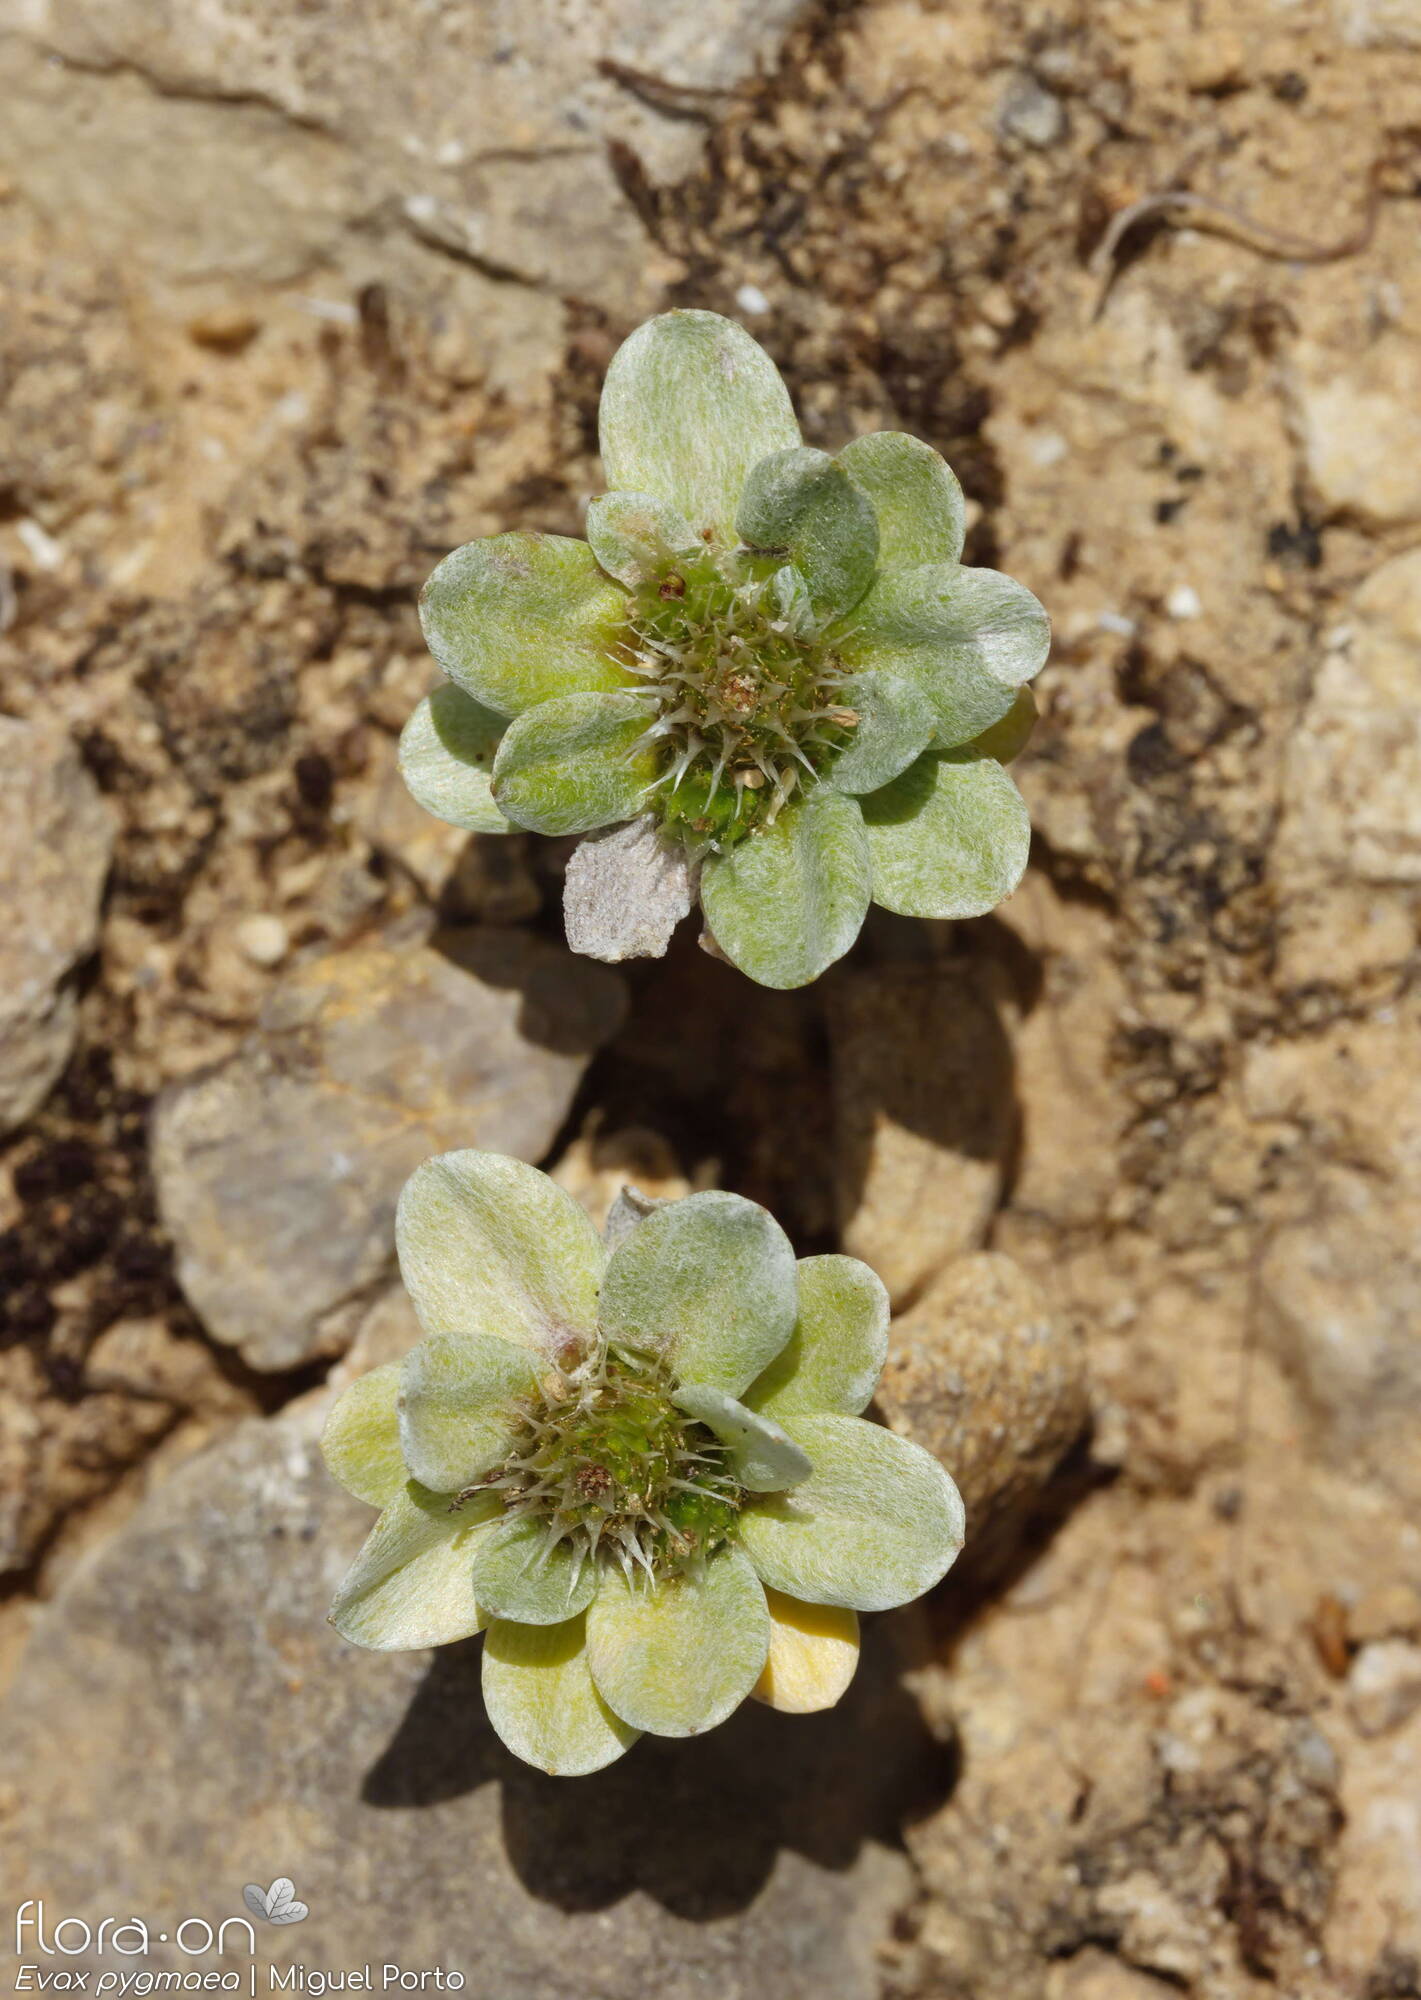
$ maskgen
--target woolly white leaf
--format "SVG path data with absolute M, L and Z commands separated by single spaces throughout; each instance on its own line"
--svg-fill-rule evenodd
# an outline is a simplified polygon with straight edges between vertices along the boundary
M 737 1396 L 779 1351 L 792 1332 L 797 1309 L 793 1250 L 782 1229 L 763 1208 L 730 1192 L 706 1191 L 669 1203 L 647 1216 L 610 1256 L 602 1291 L 601 1321 L 610 1338 L 643 1350 L 663 1352 L 681 1383 L 709 1383 Z
M 887 1289 L 872 1268 L 854 1258 L 836 1253 L 800 1260 L 798 1267 L 798 1319 L 791 1339 L 747 1392 L 745 1401 L 754 1409 L 781 1422 L 803 1413 L 859 1414 L 872 1398 L 887 1356 L 890 1310 Z
M 955 1485 L 937 1461 L 917 1445 L 857 1416 L 794 1417 L 787 1428 L 813 1461 L 811 1476 L 789 1493 L 760 1499 L 744 1509 L 740 1525 L 741 1544 L 765 1584 L 796 1598 L 861 1610 L 883 1610 L 909 1602 L 940 1581 L 961 1549 L 965 1524 L 963 1506 Z
M 357 1379 L 346 1388 L 327 1415 L 320 1442 L 324 1461 L 332 1476 L 354 1496 L 376 1507 L 384 1506 L 404 1484 L 408 1476 L 400 1449 L 397 1404 L 400 1370 L 398 1364 L 388 1364 Z
M 803 1480 L 811 1469 L 809 1459 L 777 1423 L 760 1415 L 721 1390 L 708 1385 L 682 1387 L 673 1399 L 679 1407 L 707 1426 L 730 1449 L 730 1470 L 741 1485 L 751 1491 L 768 1492 L 785 1490 Z
M 555 695 L 616 689 L 633 679 L 611 656 L 625 618 L 626 596 L 599 568 L 589 546 L 578 539 L 518 531 L 468 543 L 443 559 L 425 585 L 419 605 L 427 645 L 441 668 L 469 697 L 508 717 Z
M 655 816 L 647 814 L 626 824 L 590 835 L 577 846 L 567 865 L 564 895 L 564 921 L 568 945 L 575 951 L 613 964 L 637 956 L 663 957 L 677 924 L 691 912 L 695 874 L 683 848 L 662 838 Z
M 500 1620 L 491 1622 L 483 1646 L 482 1691 L 490 1722 L 505 1745 L 519 1758 L 552 1776 L 584 1776 L 613 1762 L 638 1740 L 640 1732 L 627 1726 L 608 1707 L 596 1690 L 588 1665 L 584 1618 L 580 1615 L 560 1625 L 534 1626 Z
M 702 871 L 701 896 L 707 924 L 721 950 L 741 970 L 764 986 L 786 990 L 810 983 L 854 944 L 871 899 L 871 873 L 862 817 L 856 800 L 822 787 L 801 804 L 782 812 L 774 825 L 707 859 Z
M 735 514 L 750 468 L 761 458 L 799 443 L 799 433 L 787 389 L 770 359 L 743 327 L 706 311 L 678 311 L 656 317 L 635 329 L 614 356 L 605 379 L 599 413 L 600 444 L 608 485 L 615 490 L 651 494 L 675 507 L 698 536 L 707 530 L 727 547 L 735 542 Z
M 683 1737 L 702 1733 L 725 1719 L 749 1695 L 763 1668 L 769 1645 L 769 1617 L 763 1590 L 744 1552 L 730 1545 L 709 1559 L 702 1570 L 652 1586 L 626 1582 L 618 1571 L 609 1571 L 587 1615 L 588 1660 L 594 1682 L 606 1703 L 630 1726 L 664 1736 Z
M 401 1194 L 395 1225 L 401 1272 L 425 1331 L 483 1332 L 556 1354 L 570 1343 L 576 1345 L 594 1332 L 604 1251 L 592 1222 L 577 1202 L 537 1169 L 504 1155 L 469 1150 L 438 1155 L 415 1170 Z

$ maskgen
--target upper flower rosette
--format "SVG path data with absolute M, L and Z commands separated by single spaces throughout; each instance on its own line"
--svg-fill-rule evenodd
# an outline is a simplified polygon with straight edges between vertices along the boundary
M 787 390 L 769 357 L 740 326 L 713 313 L 682 310 L 646 322 L 611 361 L 600 406 L 600 449 L 611 490 L 589 505 L 586 540 L 518 532 L 467 543 L 439 564 L 421 598 L 425 637 L 448 681 L 419 706 L 401 740 L 401 765 L 413 795 L 433 813 L 469 830 L 591 834 L 569 862 L 565 920 L 573 947 L 607 959 L 660 952 L 698 895 L 713 944 L 755 981 L 781 989 L 810 983 L 854 943 L 871 900 L 903 915 L 958 919 L 990 911 L 1021 879 L 1030 836 L 1025 804 L 1002 766 L 1023 744 L 1034 712 L 1027 686 L 1049 650 L 1047 616 L 1027 589 L 995 571 L 962 566 L 964 506 L 956 476 L 933 449 L 905 433 L 859 437 L 834 457 L 802 444 Z
M 850 1682 L 858 1656 L 857 1612 L 902 1605 L 939 1581 L 963 1544 L 963 1506 L 951 1478 L 924 1449 L 861 1417 L 886 1357 L 889 1300 L 875 1273 L 849 1256 L 796 1257 L 767 1211 L 735 1194 L 707 1191 L 667 1204 L 619 1203 L 604 1243 L 574 1200 L 536 1169 L 501 1155 L 461 1151 L 427 1161 L 404 1188 L 396 1224 L 401 1268 L 425 1336 L 403 1361 L 358 1379 L 333 1407 L 321 1442 L 332 1474 L 381 1514 L 336 1596 L 331 1621 L 353 1643 L 380 1649 L 421 1648 L 485 1632 L 482 1685 L 492 1726 L 515 1754 L 557 1776 L 587 1773 L 615 1760 L 643 1731 L 678 1738 L 714 1727 L 751 1694 L 799 1713 L 832 1705 Z

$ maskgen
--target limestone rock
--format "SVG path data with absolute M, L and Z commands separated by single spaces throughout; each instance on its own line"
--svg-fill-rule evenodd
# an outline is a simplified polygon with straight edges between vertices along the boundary
M 1358 1475 L 1371 1475 L 1411 1497 L 1421 1497 L 1421 1447 L 1418 1443 L 1418 1417 L 1421 1413 L 1421 1360 L 1414 1335 L 1421 1311 L 1421 1200 L 1394 1197 L 1363 1174 L 1338 1170 L 1326 1176 L 1320 1212 L 1312 1219 L 1277 1232 L 1262 1260 L 1261 1285 L 1269 1334 L 1300 1390 L 1319 1443 L 1332 1459 Z
M 1010 1049 L 987 974 L 972 961 L 952 959 L 935 963 L 893 965 L 843 973 L 828 991 L 837 1150 L 837 1201 L 844 1248 L 874 1266 L 897 1304 L 910 1297 L 949 1259 L 980 1247 L 1001 1194 L 1016 1125 Z
M 1022 1680 L 1004 1685 L 1000 1664 L 988 1688 L 964 1645 L 954 1666 L 971 1687 L 963 1717 L 964 1781 L 940 1813 L 910 1830 L 909 1846 L 936 1901 L 929 1941 L 940 1963 L 932 1992 L 1023 1996 L 1023 2000 L 1140 1999 L 1154 1992 L 1153 1979 L 1211 2000 L 1255 1991 L 1238 1966 L 1224 1908 L 1240 1842 L 1235 1828 L 1246 1826 L 1278 1892 L 1252 1934 L 1253 1964 L 1276 1970 L 1278 1990 L 1312 2000 L 1323 1993 L 1298 1979 L 1328 1906 L 1331 1855 L 1338 1828 L 1338 1765 L 1327 1741 L 1309 1719 L 1274 1715 L 1231 1692 L 1211 1686 L 1189 1691 L 1165 1714 L 1146 1715 L 1116 1688 L 1110 1700 L 1071 1702 L 1048 1722 L 1031 1718 Z M 1137 1977 L 1080 1989 L 1047 1973 L 1042 1959 L 1064 1959 L 1106 1936 Z M 1079 1647 L 1091 1649 L 1078 1602 L 1070 1608 Z M 1038 1646 L 1041 1627 L 1024 1619 Z
M 1327 1955 L 1346 1991 L 1365 1992 L 1374 1972 L 1394 1966 L 1396 1978 L 1372 1985 L 1376 1993 L 1405 1992 L 1406 1967 L 1421 1959 L 1421 1794 L 1415 1779 L 1421 1752 L 1421 1712 L 1414 1712 L 1403 1729 L 1354 1744 L 1343 1766 L 1341 1796 L 1346 1817 L 1339 1848 L 1337 1879 L 1325 1935 Z
M 134 0 L 35 0 L 0 64 L 17 116 L 0 139 L 0 166 L 22 173 L 36 202 L 100 231 L 109 247 L 170 283 L 209 279 L 214 271 L 279 284 L 313 268 L 342 271 L 349 289 L 375 278 L 428 290 L 461 282 L 458 310 L 479 313 L 481 344 L 498 350 L 510 375 L 552 363 L 561 341 L 561 299 L 575 294 L 630 320 L 653 302 L 644 229 L 618 181 L 611 148 L 627 147 L 654 181 L 672 180 L 695 165 L 705 136 L 699 121 L 653 109 L 656 91 L 633 87 L 628 73 L 702 90 L 732 87 L 773 53 L 803 0 L 578 0 L 537 0 L 518 8 L 430 9 L 414 0 L 317 0 L 295 13 L 277 0 L 201 0 L 185 7 Z
M 259 1031 L 228 1064 L 164 1093 L 155 1116 L 153 1158 L 161 1211 L 175 1241 L 179 1281 L 214 1338 L 236 1347 L 255 1368 L 284 1369 L 345 1346 L 367 1301 L 392 1273 L 394 1204 L 403 1181 L 420 1160 L 438 1151 L 472 1145 L 536 1160 L 547 1151 L 590 1056 L 620 1023 L 625 999 L 617 976 L 519 931 L 448 933 L 441 949 L 367 946 L 315 960 L 295 970 L 271 995 Z
M 875 2000 L 875 1946 L 910 1886 L 902 1858 L 887 1851 L 902 1814 L 937 1803 L 949 1777 L 897 1675 L 888 1621 L 875 1622 L 857 1683 L 839 1712 L 797 1720 L 751 1704 L 706 1740 L 642 1742 L 612 1770 L 585 1780 L 551 1781 L 505 1753 L 483 1718 L 476 1641 L 429 1654 L 365 1653 L 340 1641 L 323 1618 L 332 1591 L 372 1516 L 328 1479 L 316 1450 L 325 1393 L 268 1422 L 253 1421 L 171 1476 L 41 1614 L 0 1723 L 0 1791 L 13 1806 L 0 1825 L 0 1871 L 67 1917 L 125 1910 L 241 1915 L 241 1883 L 288 1873 L 311 1912 L 296 1935 L 261 1932 L 257 1960 L 298 1960 L 310 1969 L 390 1962 L 463 1971 L 466 2000 L 763 2000 Z M 184 1964 L 155 1940 L 150 1965 Z
M 385 1364 L 401 1361 L 421 1337 L 422 1331 L 412 1302 L 402 1283 L 397 1280 L 376 1295 L 358 1322 L 350 1345 L 335 1363 L 326 1381 L 333 1387 L 342 1388 L 359 1376 Z
M 1299 1393 L 1313 1444 L 1347 1475 L 1379 1481 L 1414 1502 L 1421 1497 L 1421 1354 L 1414 1335 L 1421 1306 L 1421 1087 L 1413 1057 L 1421 1022 L 1415 1001 L 1407 999 L 1356 1022 L 1345 1022 L 1307 1040 L 1260 1044 L 1250 1051 L 1243 1068 L 1244 1108 L 1263 1129 L 1293 1130 L 1316 1166 L 1306 1212 L 1273 1231 L 1267 1240 L 1259 1271 L 1263 1331 Z
M 1344 40 L 1355 47 L 1400 50 L 1421 50 L 1421 0 L 1334 0 L 1334 12 Z
M 1414 1638 L 1421 1634 L 1421 1593 L 1413 1584 L 1398 1580 L 1364 1593 L 1355 1604 L 1347 1607 L 1347 1635 L 1354 1645 L 1364 1646 L 1379 1639 Z
M 1412 551 L 1385 562 L 1368 578 L 1353 600 L 1350 617 L 1335 631 L 1318 672 L 1307 709 L 1287 748 L 1284 781 L 1285 814 L 1279 840 L 1283 864 L 1380 885 L 1421 883 L 1421 551 Z
M 893 1323 L 888 1361 L 876 1398 L 890 1426 L 928 1449 L 950 1470 L 962 1493 L 967 1511 L 969 1557 L 975 1565 L 1004 1542 L 1083 1428 L 1088 1414 L 1082 1343 L 1061 1319 L 1053 1317 L 1037 1285 L 1013 1260 L 1000 1254 L 982 1253 L 958 1259 L 941 1272 L 912 1310 Z
M 16 1346 L 0 1354 L 0 1575 L 29 1566 L 66 1515 L 97 1500 L 183 1418 L 197 1416 L 211 1423 L 228 1423 L 253 1411 L 254 1400 L 222 1376 L 216 1353 L 200 1340 L 179 1338 L 158 1318 L 118 1321 L 100 1335 L 85 1358 L 77 1396 L 53 1395 L 38 1356 L 30 1346 Z
M 20 1124 L 39 1106 L 65 1065 L 75 1036 L 75 1001 L 65 979 L 97 940 L 100 899 L 114 841 L 114 819 L 65 732 L 0 715 L 0 959 L 0 1133 Z
M 1395 332 L 1376 341 L 1347 373 L 1338 372 L 1335 356 L 1303 356 L 1298 394 L 1300 423 L 1308 473 L 1325 508 L 1377 527 L 1421 519 L 1421 365 L 1411 344 Z
M 1046 2000 L 1166 2000 L 1178 1991 L 1177 1987 L 1131 1966 L 1119 1957 L 1088 1946 L 1053 1970 L 1048 1979 Z

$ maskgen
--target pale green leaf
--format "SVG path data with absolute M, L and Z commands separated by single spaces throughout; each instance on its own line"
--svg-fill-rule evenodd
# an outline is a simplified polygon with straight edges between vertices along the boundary
M 1017 690 L 1012 707 L 1000 721 L 974 739 L 968 748 L 1003 765 L 1010 763 L 1026 748 L 1038 718 L 1037 704 L 1031 686 L 1024 685 Z
M 565 1541 L 549 1547 L 546 1523 L 529 1517 L 509 1519 L 492 1528 L 476 1549 L 473 1568 L 473 1590 L 486 1614 L 531 1625 L 555 1625 L 583 1611 L 595 1595 L 600 1575 L 599 1567 Z
M 924 918 L 965 918 L 986 914 L 1014 891 L 1025 869 L 1030 843 L 1030 819 L 1020 793 L 999 763 L 967 752 L 929 753 L 890 785 L 861 802 L 871 857 L 874 901 L 898 914 Z
M 857 1416 L 825 1415 L 794 1417 L 787 1428 L 810 1456 L 814 1470 L 792 1493 L 758 1499 L 746 1507 L 740 1521 L 740 1541 L 765 1585 L 809 1602 L 840 1605 L 861 1611 L 887 1609 L 909 1602 L 937 1583 L 950 1567 L 963 1543 L 965 1516 L 958 1490 L 940 1464 L 919 1446 Z
M 707 1383 L 739 1396 L 789 1338 L 796 1318 L 795 1259 L 787 1236 L 765 1209 L 731 1192 L 705 1191 L 668 1203 L 647 1216 L 610 1256 L 602 1291 L 601 1322 L 610 1339 L 641 1351 L 663 1354 L 680 1384 Z
M 402 1363 L 399 1398 L 399 1424 L 402 1452 L 411 1475 L 426 1487 L 441 1493 L 456 1493 L 473 1484 L 504 1459 L 520 1424 L 520 1407 L 538 1395 L 541 1377 L 530 1348 L 496 1336 L 459 1331 L 434 1331 L 417 1343 Z
M 939 747 L 953 747 L 970 741 L 1010 712 L 1018 685 L 1039 671 L 1049 649 L 1049 628 L 1043 608 L 1022 586 L 994 571 L 969 569 L 945 563 L 880 573 L 866 597 L 830 636 L 845 666 L 889 672 L 915 682 L 933 706 Z
M 887 1356 L 891 1304 L 884 1283 L 869 1266 L 847 1255 L 827 1254 L 800 1260 L 798 1267 L 799 1316 L 790 1341 L 745 1394 L 748 1405 L 782 1423 L 801 1414 L 858 1414 L 871 1401 Z
M 402 1650 L 444 1644 L 473 1635 L 485 1622 L 474 1596 L 471 1578 L 473 1552 L 479 1537 L 500 1505 L 494 1496 L 476 1496 L 452 1512 L 448 1496 L 430 1494 L 412 1481 L 391 1498 L 339 1588 L 330 1613 L 330 1622 L 350 1642 L 375 1650 Z
M 871 500 L 826 453 L 799 445 L 758 461 L 748 475 L 735 523 L 740 536 L 752 550 L 786 556 L 803 579 L 817 618 L 825 623 L 848 612 L 863 595 L 873 578 L 878 556 L 878 529 Z
M 588 1662 L 599 1693 L 619 1717 L 632 1727 L 671 1737 L 698 1735 L 722 1722 L 749 1695 L 764 1667 L 769 1645 L 769 1616 L 763 1589 L 744 1553 L 732 1545 L 712 1556 L 700 1570 L 653 1585 L 608 1571 L 587 1615 Z
M 775 1421 L 762 1416 L 719 1389 L 708 1384 L 682 1386 L 673 1399 L 679 1407 L 710 1429 L 730 1449 L 729 1466 L 734 1478 L 746 1489 L 760 1493 L 786 1490 L 806 1477 L 811 1468 L 808 1458 Z
M 508 727 L 494 763 L 493 792 L 499 807 L 515 824 L 543 834 L 581 833 L 638 816 L 658 772 L 654 753 L 644 739 L 655 714 L 647 702 L 631 693 L 569 694 L 527 710 Z
M 452 1331 L 490 1334 L 572 1360 L 596 1330 L 598 1290 L 606 1254 L 593 1223 L 578 1203 L 537 1169 L 504 1155 L 469 1150 L 446 1153 L 422 1163 L 406 1183 L 397 1209 L 396 1238 L 402 1275 L 426 1333 Z
M 810 983 L 852 946 L 862 925 L 871 894 L 869 858 L 858 801 L 821 785 L 800 804 L 784 809 L 772 827 L 748 836 L 724 853 L 707 857 L 701 879 L 702 907 L 711 933 L 722 951 L 739 969 L 764 986 L 786 990 Z
M 834 789 L 851 794 L 867 794 L 882 787 L 913 763 L 933 739 L 937 719 L 928 698 L 917 684 L 890 672 L 867 672 L 847 678 L 833 690 L 832 705 L 856 716 L 848 742 L 827 769 L 826 778 Z
M 634 590 L 666 577 L 675 570 L 678 559 L 704 555 L 704 545 L 676 510 L 650 494 L 614 492 L 592 499 L 587 510 L 587 539 L 598 562 L 609 575 Z
M 484 1642 L 481 1689 L 491 1725 L 510 1752 L 552 1776 L 573 1777 L 591 1774 L 618 1759 L 642 1733 L 626 1725 L 607 1706 L 595 1688 L 587 1661 L 584 1618 L 580 1615 L 560 1625 L 534 1626 L 501 1620 L 491 1621 Z
M 401 734 L 398 753 L 399 768 L 410 793 L 424 809 L 440 819 L 471 832 L 508 833 L 510 825 L 493 800 L 490 780 L 494 756 L 508 719 L 483 706 L 451 683 L 444 683 L 418 704 Z
M 419 608 L 427 645 L 444 673 L 472 698 L 504 715 L 516 715 L 529 706 L 568 693 L 612 690 L 629 684 L 633 677 L 615 661 L 614 651 L 622 636 L 628 607 L 625 593 L 602 572 L 586 543 L 572 538 L 516 531 L 466 544 L 443 559 L 424 587 Z
M 613 357 L 604 384 L 599 415 L 600 441 L 607 483 L 610 489 L 652 494 L 676 508 L 698 536 L 707 531 L 726 547 L 734 545 L 736 512 L 749 470 L 760 458 L 799 444 L 799 432 L 788 393 L 771 359 L 741 326 L 716 314 L 697 310 L 664 314 L 638 326 Z
M 370 1505 L 383 1508 L 409 1477 L 400 1449 L 397 1407 L 400 1365 L 391 1363 L 358 1378 L 344 1390 L 328 1413 L 319 1443 L 327 1469 L 346 1490 Z
M 958 562 L 965 534 L 965 508 L 961 487 L 950 467 L 932 447 L 907 433 L 883 431 L 856 438 L 839 453 L 837 462 L 865 492 L 873 504 L 879 527 L 879 568 L 886 571 L 913 567 L 925 563 Z

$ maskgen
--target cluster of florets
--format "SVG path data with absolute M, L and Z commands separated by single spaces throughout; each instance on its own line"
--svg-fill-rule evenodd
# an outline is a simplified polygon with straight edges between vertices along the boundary
M 838 692 L 851 675 L 820 642 L 803 607 L 782 589 L 780 574 L 754 576 L 750 562 L 729 555 L 719 562 L 709 553 L 691 557 L 634 593 L 622 663 L 645 683 L 641 692 L 656 716 L 635 748 L 654 745 L 662 767 L 649 792 L 664 823 L 677 829 L 689 846 L 719 852 L 759 829 L 773 825 L 793 794 L 813 785 L 850 738 L 861 717 Z
M 477 1494 L 492 1490 L 502 1496 L 504 1514 L 544 1525 L 548 1553 L 565 1542 L 574 1556 L 573 1589 L 586 1561 L 614 1561 L 630 1583 L 640 1574 L 652 1583 L 702 1562 L 729 1538 L 742 1502 L 742 1490 L 728 1469 L 729 1450 L 712 1432 L 673 1404 L 674 1381 L 661 1359 L 598 1340 L 582 1360 L 549 1376 L 538 1395 L 516 1405 L 521 1424 L 500 1467 L 461 1492 L 452 1504 L 456 1509 Z

